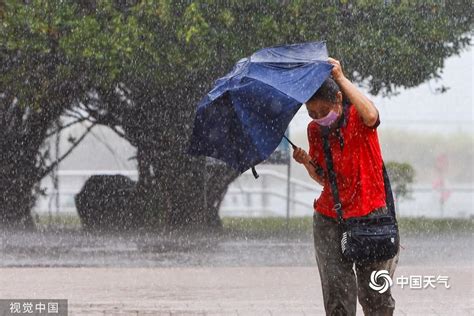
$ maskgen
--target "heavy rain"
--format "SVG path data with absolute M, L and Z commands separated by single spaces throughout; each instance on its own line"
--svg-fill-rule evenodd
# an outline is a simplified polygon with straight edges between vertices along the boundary
M 275 1 L 13 0 L 0 1 L 0 315 L 474 315 L 473 293 L 474 145 L 472 59 L 472 3 L 468 1 Z

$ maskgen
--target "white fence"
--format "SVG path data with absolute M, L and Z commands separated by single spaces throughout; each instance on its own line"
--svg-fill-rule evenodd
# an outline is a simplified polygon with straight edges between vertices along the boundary
M 220 213 L 222 217 L 231 216 L 254 217 L 281 216 L 287 216 L 287 212 L 290 217 L 307 216 L 311 215 L 313 211 L 313 200 L 321 193 L 321 188 L 318 184 L 291 178 L 290 190 L 287 189 L 287 174 L 267 169 L 258 169 L 260 178 L 256 180 L 250 172 L 246 172 L 231 184 L 221 206 Z M 397 213 L 401 216 L 422 216 L 436 218 L 448 217 L 467 218 L 474 217 L 474 204 L 473 187 L 469 185 L 448 186 L 445 190 L 450 191 L 450 197 L 442 204 L 439 192 L 429 186 L 414 185 L 412 189 L 412 198 L 398 201 Z M 137 171 L 110 170 L 100 171 L 81 171 L 62 171 L 58 172 L 59 186 L 58 192 L 53 191 L 51 181 L 44 181 L 43 186 L 48 188 L 47 196 L 40 198 L 35 208 L 36 213 L 48 213 L 53 215 L 57 213 L 75 213 L 74 195 L 78 193 L 85 182 L 93 174 L 121 174 L 137 180 Z

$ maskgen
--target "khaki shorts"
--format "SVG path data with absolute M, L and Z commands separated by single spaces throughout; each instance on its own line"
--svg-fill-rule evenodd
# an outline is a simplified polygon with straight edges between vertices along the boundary
M 396 267 L 398 263 L 399 251 L 395 257 L 385 261 L 368 264 L 355 264 L 346 260 L 342 255 L 340 243 L 342 232 L 341 226 L 334 219 L 315 212 L 313 216 L 313 230 L 315 251 L 315 255 L 322 285 L 324 305 L 326 311 L 326 315 L 356 315 L 357 297 L 363 309 L 365 315 L 375 316 L 382 315 L 392 315 L 395 308 L 395 301 L 391 294 L 390 288 L 382 294 L 374 290 L 369 287 L 370 276 L 373 270 L 388 270 L 392 279 Z M 374 211 L 367 215 L 368 217 L 381 214 L 388 214 L 387 208 L 381 208 Z

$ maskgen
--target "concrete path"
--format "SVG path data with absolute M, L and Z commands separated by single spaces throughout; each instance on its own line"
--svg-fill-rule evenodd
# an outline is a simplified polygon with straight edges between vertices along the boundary
M 128 268 L 0 268 L 0 298 L 27 299 L 63 298 L 69 300 L 69 315 L 220 315 L 324 315 L 321 289 L 317 267 L 313 266 L 277 267 L 247 266 L 243 267 Z M 398 266 L 394 277 L 413 275 L 432 276 L 444 275 L 449 276 L 450 289 L 438 284 L 436 288 L 416 289 L 406 287 L 402 289 L 396 282 L 393 287 L 393 295 L 397 302 L 396 315 L 474 315 L 473 286 L 473 265 L 463 265 L 457 266 Z M 358 305 L 358 316 L 363 314 Z

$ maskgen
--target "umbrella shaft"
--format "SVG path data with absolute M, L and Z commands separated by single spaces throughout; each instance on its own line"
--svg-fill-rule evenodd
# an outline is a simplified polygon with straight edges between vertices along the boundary
M 283 136 L 291 145 L 294 150 L 297 146 L 284 135 Z
M 297 146 L 284 135 L 283 136 L 291 145 L 293 149 L 296 149 Z M 317 170 L 319 170 L 319 167 L 311 160 L 310 159 L 310 164 Z

